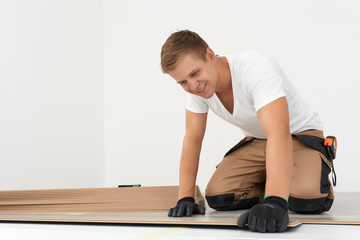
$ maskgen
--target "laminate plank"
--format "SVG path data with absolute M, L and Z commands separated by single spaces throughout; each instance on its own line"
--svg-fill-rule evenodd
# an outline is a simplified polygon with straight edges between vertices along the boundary
M 216 211 L 206 206 L 206 215 L 195 215 L 191 217 L 172 218 L 167 216 L 168 209 L 176 204 L 178 186 L 171 187 L 146 187 L 120 190 L 116 188 L 95 189 L 45 190 L 17 191 L 4 191 L 0 192 L 0 221 L 60 222 L 105 223 L 157 224 L 176 225 L 198 225 L 221 226 L 236 226 L 237 218 L 246 210 L 230 211 Z M 320 214 L 299 214 L 289 211 L 290 222 L 288 227 L 293 227 L 303 224 L 345 224 L 360 225 L 360 193 L 335 193 L 336 198 L 330 211 Z M 204 205 L 204 199 L 197 187 L 196 201 Z M 144 200 L 146 198 L 147 206 L 139 206 Z M 160 198 L 162 203 L 157 205 Z M 57 199 L 57 195 L 62 196 Z M 20 193 L 18 196 L 15 192 Z

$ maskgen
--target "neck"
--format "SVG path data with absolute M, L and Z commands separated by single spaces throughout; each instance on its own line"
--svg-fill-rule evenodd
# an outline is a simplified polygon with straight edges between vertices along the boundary
M 220 94 L 226 93 L 233 90 L 232 89 L 231 76 L 228 62 L 226 58 L 224 57 L 217 57 L 217 62 L 218 80 L 215 92 L 219 95 Z

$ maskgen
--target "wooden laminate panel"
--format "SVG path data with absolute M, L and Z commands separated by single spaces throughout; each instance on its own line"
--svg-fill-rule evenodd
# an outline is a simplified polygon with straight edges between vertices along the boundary
M 89 212 L 148 211 L 160 211 L 167 210 L 176 204 L 178 196 L 178 186 L 161 186 L 157 187 L 143 187 L 99 188 L 77 189 L 62 189 L 40 190 L 28 190 L 6 191 L 0 191 L 0 213 L 7 212 Z M 195 196 L 195 202 L 203 206 L 205 205 L 205 201 L 197 185 Z
M 121 190 L 121 195 L 118 190 L 98 189 L 93 191 L 88 189 L 81 191 L 72 189 L 69 196 L 69 190 L 43 190 L 35 190 L 35 191 L 51 191 L 51 195 L 52 203 L 46 202 L 43 198 L 48 196 L 43 192 L 39 195 L 34 194 L 33 190 L 31 193 L 38 198 L 28 199 L 24 191 L 21 191 L 20 197 L 17 199 L 13 190 L 12 196 L 0 193 L 0 221 L 62 222 L 105 223 L 159 224 L 194 225 L 227 226 L 236 226 L 237 217 L 246 210 L 230 211 L 217 211 L 213 210 L 208 207 L 205 215 L 195 215 L 191 217 L 171 218 L 167 216 L 168 209 L 176 204 L 178 187 L 144 187 L 146 188 L 128 189 Z M 360 225 L 360 193 L 336 193 L 334 204 L 330 211 L 320 214 L 297 214 L 289 211 L 290 220 L 289 227 L 294 227 L 303 223 L 312 224 L 353 224 Z M 140 193 L 146 194 L 142 197 L 147 199 L 147 208 L 139 207 L 137 202 L 133 200 L 129 195 L 133 196 Z M 151 204 L 152 199 L 156 200 L 165 198 L 164 204 L 155 206 L 155 203 Z M 204 204 L 204 198 L 202 197 L 199 189 L 197 189 L 197 202 Z M 53 191 L 63 196 L 64 193 L 68 193 L 67 197 L 57 198 Z M 98 197 L 98 193 L 104 194 L 105 198 Z M 109 192 L 119 196 L 116 198 Z M 76 201 L 69 201 L 75 197 Z M 9 198 L 2 198 L 6 195 Z M 126 201 L 132 201 L 128 204 Z M 78 209 L 73 207 L 77 205 Z M 40 212 L 36 209 L 42 209 Z M 124 194 L 123 198 L 119 197 Z M 107 199 L 110 201 L 103 201 Z

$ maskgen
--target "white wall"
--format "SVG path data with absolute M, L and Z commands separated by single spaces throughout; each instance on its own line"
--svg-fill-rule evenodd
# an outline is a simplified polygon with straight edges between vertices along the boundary
M 38 0 L 26 1 L 0 1 L 0 190 L 16 189 L 70 188 L 81 187 L 102 187 L 104 183 L 103 94 L 103 15 L 102 0 L 62 0 L 56 1 Z
M 184 108 L 186 96 L 170 77 L 162 74 L 160 68 L 160 48 L 168 36 L 174 31 L 187 28 L 197 32 L 206 40 L 216 53 L 229 54 L 239 50 L 252 49 L 259 50 L 277 59 L 282 67 L 304 98 L 308 100 L 319 113 L 326 127 L 325 134 L 337 135 L 339 148 L 335 166 L 338 177 L 338 184 L 335 191 L 360 191 L 360 180 L 357 176 L 360 162 L 357 156 L 357 138 L 360 133 L 360 117 L 357 109 L 360 72 L 359 73 L 360 39 L 359 16 L 358 11 L 360 4 L 356 1 L 314 0 L 298 1 L 276 0 L 256 0 L 194 1 L 190 0 L 178 1 L 159 0 L 155 1 L 138 0 L 128 1 L 104 0 L 105 86 L 105 142 L 106 164 L 106 185 L 140 183 L 146 186 L 153 185 L 178 185 L 178 167 L 184 129 Z M 243 137 L 241 131 L 210 114 L 207 131 L 204 142 L 198 179 L 198 184 L 204 189 L 216 165 L 228 149 Z
M 356 152 L 360 118 L 357 108 L 360 71 L 358 66 L 360 53 L 359 40 L 359 3 L 354 0 L 337 1 L 317 0 L 313 1 L 259 0 L 192 1 L 144 0 L 123 1 L 115 0 L 0 1 L 0 189 L 28 189 L 114 186 L 118 184 L 140 183 L 144 185 L 178 185 L 178 168 L 184 132 L 184 106 L 186 102 L 186 95 L 170 77 L 160 72 L 160 48 L 168 36 L 174 31 L 187 28 L 198 32 L 218 54 L 230 54 L 239 50 L 252 49 L 259 50 L 277 59 L 301 94 L 314 106 L 325 123 L 326 133 L 336 135 L 339 140 L 339 149 L 336 167 L 338 178 L 337 191 L 360 191 L 360 180 L 357 176 L 357 171 L 360 167 Z M 198 182 L 203 191 L 215 167 L 227 150 L 243 137 L 241 131 L 210 114 L 201 159 Z

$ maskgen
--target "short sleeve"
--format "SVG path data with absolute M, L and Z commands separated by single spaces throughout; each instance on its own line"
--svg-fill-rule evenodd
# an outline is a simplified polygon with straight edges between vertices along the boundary
M 195 113 L 207 113 L 209 108 L 209 107 L 206 101 L 202 97 L 191 94 L 188 95 L 188 96 L 186 108 L 188 110 Z
M 266 105 L 279 98 L 286 96 L 283 84 L 283 75 L 280 68 L 277 63 L 272 59 L 261 55 L 257 55 L 248 67 L 245 73 L 245 77 L 244 86 L 245 90 L 253 100 L 253 105 L 256 112 L 260 109 Z

